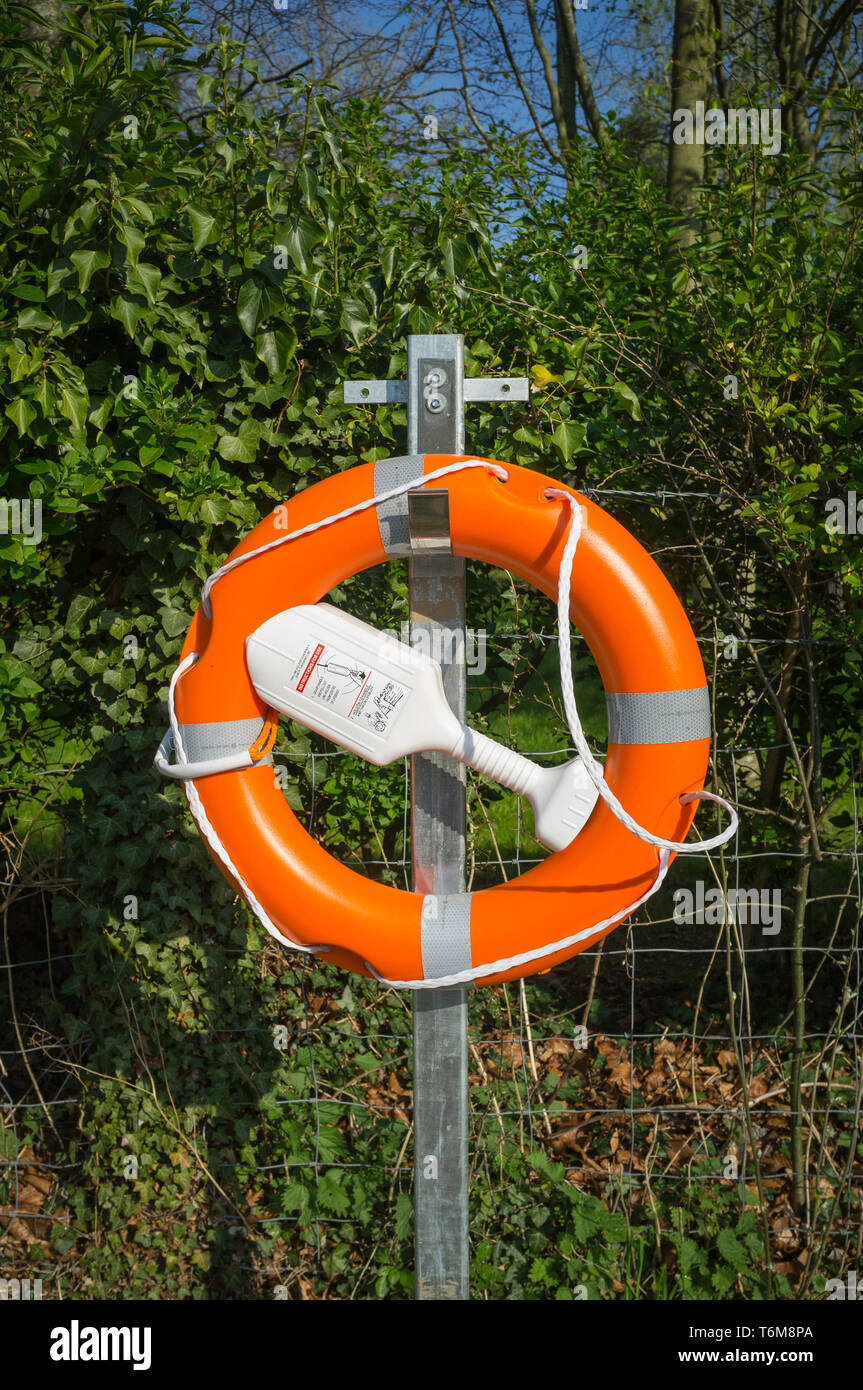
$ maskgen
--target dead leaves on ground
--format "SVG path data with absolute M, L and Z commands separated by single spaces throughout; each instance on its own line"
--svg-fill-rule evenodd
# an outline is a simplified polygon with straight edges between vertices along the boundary
M 497 1079 L 515 1084 L 525 1110 L 529 1082 L 535 1141 L 542 1138 L 549 1155 L 565 1164 L 567 1181 L 597 1196 L 606 1196 L 622 1174 L 638 1174 L 643 1180 L 632 1189 L 632 1204 L 639 1205 L 650 1185 L 658 1190 L 664 1178 L 678 1184 L 692 1177 L 704 1182 L 706 1168 L 728 1191 L 738 1185 L 743 1170 L 746 1206 L 760 1204 L 753 1159 L 747 1140 L 743 1086 L 736 1052 L 726 1044 L 713 1051 L 708 1041 L 662 1037 L 652 1045 L 595 1034 L 585 1049 L 566 1037 L 535 1040 L 532 1063 L 525 1038 L 513 1038 L 479 1043 L 485 1076 L 475 1073 L 471 1082 L 478 1086 Z M 784 1272 L 795 1281 L 801 1275 L 807 1256 L 800 1220 L 793 1215 L 790 1148 L 791 1120 L 787 1076 L 769 1048 L 758 1040 L 743 1053 L 743 1068 L 774 1246 Z M 836 1192 L 845 1155 L 838 1149 L 835 1161 L 828 1150 L 821 1160 L 822 1176 L 811 1185 L 813 1202 L 830 1197 Z M 566 1115 L 556 1114 L 552 1102 L 564 1083 L 578 1081 L 577 1099 L 569 1090 Z M 804 1141 L 812 1145 L 811 1164 L 822 1142 L 815 1117 L 804 1126 Z M 545 1104 L 552 1132 L 545 1136 L 536 1121 Z M 512 1102 L 497 1096 L 501 1109 L 512 1109 Z M 674 1196 L 674 1188 L 665 1188 L 664 1197 Z M 534 1082 L 533 1065 L 540 1084 Z
M 28 1146 L 20 1150 L 17 1161 L 16 1177 L 9 1183 L 10 1193 L 9 1199 L 0 1209 L 0 1232 L 5 1231 L 6 1239 L 12 1242 L 20 1241 L 26 1245 L 37 1244 L 47 1250 L 49 1246 L 47 1237 L 54 1222 L 63 1221 L 67 1214 L 65 1209 L 52 1209 L 51 1200 L 56 1181 L 52 1172 L 38 1162 L 32 1148 Z

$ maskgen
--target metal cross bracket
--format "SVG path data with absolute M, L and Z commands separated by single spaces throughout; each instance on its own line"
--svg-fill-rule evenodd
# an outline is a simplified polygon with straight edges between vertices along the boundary
M 463 399 L 465 403 L 508 401 L 523 401 L 529 399 L 529 382 L 527 378 L 463 378 Z M 348 381 L 344 383 L 344 404 L 404 404 L 408 398 L 408 381 L 403 379 L 384 380 Z
M 416 1298 L 423 1300 L 466 1300 L 468 1296 L 468 1177 L 467 992 L 463 987 L 420 991 L 414 994 L 414 1106 Z M 463 335 L 409 335 L 407 380 L 344 382 L 345 404 L 407 404 L 407 454 L 464 454 L 464 407 L 467 402 L 528 401 L 528 378 L 464 378 Z M 441 663 L 445 694 L 458 719 L 464 720 L 466 700 L 465 645 L 465 561 L 452 554 L 449 523 L 449 497 L 446 489 L 422 489 L 408 494 L 409 590 L 412 628 L 422 623 L 432 644 L 424 649 L 444 653 Z M 463 765 L 439 753 L 416 754 L 412 761 L 412 849 L 414 890 L 426 894 L 458 894 L 465 890 L 465 773 Z

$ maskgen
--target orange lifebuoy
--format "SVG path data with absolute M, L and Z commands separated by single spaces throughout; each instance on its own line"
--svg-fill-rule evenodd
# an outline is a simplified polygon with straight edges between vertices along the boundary
M 223 871 L 289 943 L 326 952 L 326 959 L 343 968 L 414 986 L 467 971 L 482 984 L 497 983 L 555 965 L 606 935 L 615 918 L 638 904 L 657 880 L 659 858 L 656 847 L 634 837 L 601 799 L 573 843 L 504 885 L 433 900 L 366 879 L 334 859 L 302 827 L 276 783 L 271 766 L 262 764 L 200 777 L 188 784 L 200 826 L 207 825 L 229 854 L 218 858 Z M 590 646 L 605 687 L 610 719 L 605 781 L 632 817 L 653 834 L 680 842 L 692 822 L 695 807 L 679 798 L 702 787 L 709 758 L 710 712 L 705 673 L 694 634 L 676 595 L 653 560 L 631 535 L 596 504 L 566 488 L 583 510 L 583 524 L 571 576 L 571 617 Z M 397 502 L 385 501 L 268 550 L 233 568 L 230 563 L 298 531 L 469 456 L 428 455 L 358 466 L 310 487 L 262 521 L 233 552 L 210 596 L 211 614 L 199 607 L 185 640 L 182 656 L 199 655 L 176 683 L 176 716 L 186 753 L 194 760 L 267 747 L 262 735 L 270 716 L 248 677 L 244 652 L 246 636 L 285 607 L 315 602 L 351 575 L 406 552 L 406 511 Z M 554 598 L 570 510 L 545 494 L 561 484 L 523 467 L 487 463 L 446 477 L 453 553 L 511 570 Z M 583 939 L 548 954 L 545 947 L 581 932 Z

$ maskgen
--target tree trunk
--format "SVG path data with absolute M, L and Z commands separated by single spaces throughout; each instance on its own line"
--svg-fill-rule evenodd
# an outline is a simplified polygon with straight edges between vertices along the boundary
M 558 89 L 562 116 L 569 146 L 576 141 L 576 85 L 574 68 L 570 49 L 563 26 L 559 5 L 555 5 L 556 45 L 555 59 Z
M 609 140 L 593 91 L 592 84 L 577 36 L 572 0 L 555 0 L 556 48 L 554 65 L 541 32 L 537 16 L 535 0 L 524 0 L 533 43 L 541 62 L 561 152 L 565 154 L 577 141 L 576 110 L 576 96 L 582 108 L 589 130 L 601 147 L 607 147 Z
M 694 130 L 690 131 L 692 138 L 678 142 L 675 138 L 675 112 L 690 112 L 693 127 L 697 102 L 708 103 L 712 85 L 713 39 L 712 35 L 711 0 L 676 0 L 672 62 L 672 131 L 669 143 L 668 186 L 669 199 L 685 215 L 678 236 L 679 245 L 688 246 L 696 239 L 699 227 L 698 216 L 699 192 L 704 179 L 704 143 L 696 143 Z
M 783 114 L 783 132 L 792 137 L 797 148 L 815 162 L 829 115 L 831 98 L 842 88 L 858 86 L 862 70 L 855 42 L 855 25 L 860 0 L 829 0 L 817 7 L 809 0 L 774 0 L 774 49 L 782 90 L 786 99 Z
M 23 33 L 28 42 L 40 42 L 53 46 L 60 42 L 59 26 L 61 18 L 62 0 L 28 0 L 29 7 L 39 15 L 39 22 L 27 19 L 23 21 Z
M 524 0 L 533 42 L 541 61 L 556 129 L 560 151 L 564 154 L 570 145 L 567 129 L 567 124 L 561 98 L 561 94 L 555 70 L 547 47 L 542 36 L 536 12 L 535 0 Z
M 579 43 L 572 0 L 555 0 L 555 9 L 558 28 L 558 53 L 562 48 L 560 38 L 562 33 L 569 56 L 566 72 L 571 73 L 578 91 L 579 100 L 591 133 L 601 147 L 608 147 L 608 135 L 595 98 L 589 73 Z M 561 72 L 559 68 L 559 83 L 561 79 Z
M 29 0 L 29 7 L 39 15 L 39 20 L 29 18 L 22 20 L 22 38 L 35 46 L 41 46 L 50 56 L 60 48 L 63 37 L 59 30 L 63 9 L 63 0 Z M 36 69 L 32 69 L 32 79 L 22 89 L 22 96 L 30 107 L 37 102 L 48 80 Z
M 798 148 L 813 158 L 815 152 L 813 138 L 808 116 L 805 89 L 807 82 L 807 66 L 813 30 L 807 0 L 796 0 L 792 6 L 784 0 L 777 0 L 775 16 L 775 44 L 781 82 L 788 96 L 787 111 L 788 131 Z

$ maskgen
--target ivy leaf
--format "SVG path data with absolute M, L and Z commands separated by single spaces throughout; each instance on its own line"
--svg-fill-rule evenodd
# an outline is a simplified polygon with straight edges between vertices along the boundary
M 199 513 L 202 520 L 210 524 L 220 524 L 226 520 L 230 510 L 228 500 L 222 497 L 213 496 L 203 499 L 200 506 Z
M 302 274 L 309 274 L 309 258 L 314 247 L 321 239 L 322 233 L 317 223 L 306 214 L 302 214 L 292 219 L 291 224 L 285 234 L 285 244 L 292 260 Z
M 119 239 L 125 245 L 128 255 L 128 261 L 131 266 L 137 266 L 138 258 L 144 247 L 146 239 L 143 233 L 132 224 L 127 222 L 119 230 Z
M 110 310 L 111 316 L 121 322 L 125 327 L 130 337 L 134 337 L 137 324 L 144 315 L 146 311 L 144 306 L 125 296 L 117 296 L 112 300 Z
M 208 105 L 212 102 L 214 93 L 218 85 L 216 77 L 205 74 L 201 74 L 196 84 L 196 91 L 202 106 Z
M 232 168 L 235 158 L 235 152 L 233 147 L 227 139 L 222 138 L 215 144 L 214 149 L 215 153 L 220 154 L 225 161 L 227 172 Z
M 642 417 L 640 402 L 638 398 L 629 386 L 621 382 L 614 382 L 612 389 L 618 400 L 622 409 L 635 421 L 640 421 Z
M 266 366 L 271 377 L 282 376 L 297 346 L 297 335 L 290 327 L 257 334 L 255 341 L 255 354 Z
M 207 244 L 215 240 L 214 230 L 216 223 L 216 219 L 204 210 L 192 205 L 187 210 L 192 233 L 193 248 L 198 252 Z
M 35 285 L 26 284 L 22 284 L 14 287 L 11 292 L 15 297 L 27 301 L 37 303 L 44 301 L 45 297 L 44 291 Z
M 127 194 L 119 200 L 119 207 L 123 210 L 123 204 L 127 204 L 135 212 L 148 224 L 153 224 L 154 220 L 153 212 L 149 205 L 138 198 L 132 195 Z
M 27 376 L 31 368 L 31 360 L 28 354 L 17 350 L 14 346 L 10 345 L 7 349 L 7 356 L 10 372 L 9 381 L 15 383 Z
M 87 199 L 72 212 L 66 222 L 63 234 L 64 242 L 74 235 L 89 231 L 98 214 L 98 203 L 92 199 Z
M 70 604 L 65 623 L 65 631 L 72 639 L 77 641 L 81 635 L 84 620 L 91 609 L 95 606 L 96 600 L 86 593 L 80 593 L 75 595 Z
M 341 326 L 352 338 L 359 345 L 363 334 L 370 328 L 371 324 L 366 306 L 359 299 L 347 297 L 342 300 L 342 310 L 339 322 Z
M 263 426 L 258 422 L 247 418 L 240 426 L 236 434 L 223 434 L 219 440 L 218 451 L 220 456 L 227 461 L 246 463 L 252 463 L 256 456 Z
M 70 421 L 77 432 L 85 428 L 89 406 L 89 398 L 86 393 L 64 385 L 60 391 L 60 413 Z
M 565 463 L 569 463 L 575 452 L 583 446 L 587 433 L 587 425 L 572 421 L 562 421 L 556 428 L 552 435 L 552 441 L 560 453 Z
M 258 325 L 269 317 L 283 311 L 283 300 L 280 292 L 273 287 L 250 278 L 241 287 L 237 302 L 237 317 L 244 331 L 249 338 L 254 338 Z
M 170 637 L 176 637 L 185 632 L 189 625 L 189 615 L 181 610 L 170 607 L 162 607 L 158 610 L 164 632 Z
M 46 295 L 49 299 L 60 291 L 66 279 L 74 274 L 74 269 L 68 259 L 63 258 L 53 262 L 48 268 L 46 284 Z
M 319 190 L 319 183 L 316 173 L 307 163 L 302 163 L 299 168 L 297 174 L 298 183 L 307 205 L 311 205 Z
M 92 250 L 74 251 L 69 258 L 78 271 L 79 285 L 79 291 L 84 292 L 88 289 L 92 276 L 97 270 L 107 268 L 110 263 L 109 257 L 105 252 Z
M 157 295 L 161 282 L 162 276 L 158 268 L 148 263 L 138 263 L 130 276 L 130 280 L 139 283 L 142 287 L 150 305 L 155 305 Z
M 43 412 L 46 416 L 50 415 L 54 407 L 55 399 L 54 387 L 49 383 L 46 377 L 42 377 L 35 388 L 34 397 L 41 407 Z
M 19 437 L 24 435 L 37 412 L 29 402 L 19 397 L 7 406 L 4 413 L 16 426 Z
M 519 442 L 527 444 L 537 449 L 542 449 L 544 441 L 540 431 L 532 427 L 521 427 L 513 432 L 513 439 Z
M 41 310 L 34 307 L 31 307 L 20 312 L 17 319 L 17 326 L 22 329 L 29 328 L 41 330 L 51 329 L 55 321 Z
M 240 288 L 237 303 L 237 316 L 243 330 L 249 338 L 254 337 L 261 313 L 262 290 L 260 284 L 253 279 L 249 279 Z
M 114 402 L 110 395 L 105 397 L 99 405 L 89 412 L 88 421 L 99 431 L 104 430 L 105 426 L 112 415 Z
M 453 280 L 457 280 L 462 277 L 470 262 L 471 257 L 468 245 L 460 238 L 444 240 L 442 244 L 443 263 L 448 277 Z

